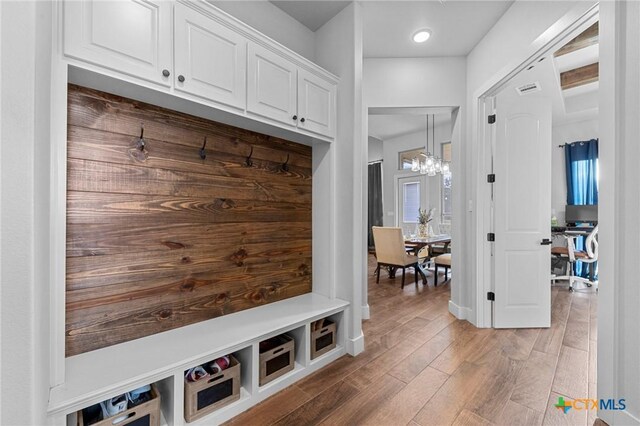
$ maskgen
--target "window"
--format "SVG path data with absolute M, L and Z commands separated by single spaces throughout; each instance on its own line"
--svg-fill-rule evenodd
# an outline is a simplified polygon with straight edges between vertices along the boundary
M 451 183 L 452 177 L 451 172 L 444 174 L 443 172 L 442 176 L 441 219 L 441 223 L 450 223 L 452 215 L 452 192 L 451 194 L 452 187 Z M 442 151 L 442 157 L 444 161 L 451 162 L 451 142 L 446 142 L 441 145 Z
M 411 170 L 412 166 L 412 162 L 413 158 L 420 157 L 424 152 L 423 148 L 416 149 L 405 151 L 399 153 L 399 170 Z
M 441 220 L 443 223 L 447 223 L 451 221 L 452 211 L 452 205 L 451 182 L 452 177 L 451 172 L 442 175 L 442 189 L 441 212 Z
M 409 183 L 405 183 L 403 187 L 403 223 L 417 223 L 418 212 L 420 207 L 420 182 L 411 182 Z

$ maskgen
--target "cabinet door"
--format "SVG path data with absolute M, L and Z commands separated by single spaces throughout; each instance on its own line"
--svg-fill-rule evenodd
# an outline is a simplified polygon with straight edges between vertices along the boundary
M 298 72 L 298 113 L 299 117 L 298 128 L 333 138 L 335 134 L 335 108 L 336 86 L 316 76 L 305 70 L 300 69 Z
M 87 0 L 83 1 L 65 1 L 64 6 L 64 51 L 65 55 L 89 62 L 106 68 L 167 86 L 171 84 L 170 76 L 163 75 L 163 71 L 171 72 L 172 66 L 172 3 L 167 1 L 138 0 L 106 1 Z
M 246 103 L 246 39 L 237 33 L 226 27 L 190 8 L 181 4 L 175 4 L 175 70 L 174 83 L 176 89 L 232 106 L 244 110 Z
M 297 67 L 278 55 L 260 46 L 250 43 L 248 49 L 248 74 L 247 111 L 287 124 L 295 128 L 297 121 L 295 117 L 297 108 L 296 102 L 297 78 Z

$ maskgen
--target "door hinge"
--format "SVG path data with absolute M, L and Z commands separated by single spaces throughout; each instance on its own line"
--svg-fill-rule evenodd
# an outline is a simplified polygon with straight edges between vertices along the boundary
M 488 116 L 488 123 L 490 124 L 494 124 L 496 121 L 496 114 L 493 114 Z
M 492 242 L 496 241 L 495 240 L 495 233 L 488 233 L 487 236 L 487 241 Z
M 488 292 L 487 295 L 487 300 L 490 301 L 495 301 L 495 293 L 493 292 Z
M 493 174 L 488 174 L 487 177 L 487 182 L 490 183 L 495 183 L 495 174 L 491 173 Z

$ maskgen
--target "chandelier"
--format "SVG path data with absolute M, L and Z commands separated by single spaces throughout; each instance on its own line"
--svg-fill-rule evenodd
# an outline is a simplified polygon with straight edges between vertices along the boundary
M 426 123 L 426 145 L 427 153 L 421 153 L 420 156 L 425 158 L 422 160 L 417 156 L 412 159 L 412 165 L 411 170 L 414 172 L 419 172 L 424 175 L 431 176 L 436 176 L 436 174 L 448 174 L 450 171 L 450 163 L 436 156 L 429 151 L 429 115 L 426 115 L 427 122 Z M 432 146 L 435 153 L 435 115 L 431 115 L 432 119 Z

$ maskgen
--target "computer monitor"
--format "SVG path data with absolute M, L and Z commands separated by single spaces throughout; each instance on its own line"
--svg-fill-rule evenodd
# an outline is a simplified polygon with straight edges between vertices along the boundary
M 567 205 L 565 213 L 565 222 L 568 224 L 574 224 L 579 222 L 586 223 L 597 223 L 598 219 L 598 205 Z

